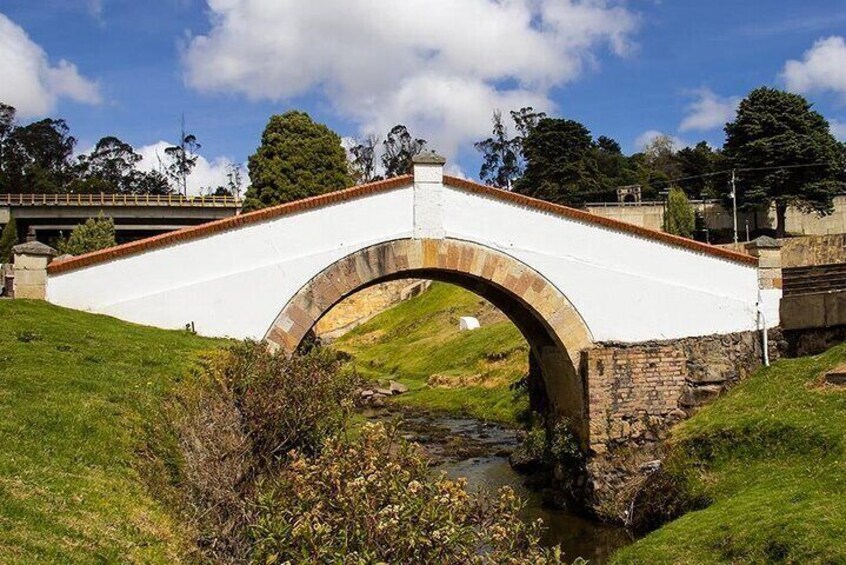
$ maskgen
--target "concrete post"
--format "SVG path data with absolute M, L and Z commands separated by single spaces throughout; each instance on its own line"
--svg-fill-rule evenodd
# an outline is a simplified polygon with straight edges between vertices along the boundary
M 50 262 L 57 254 L 56 250 L 42 243 L 35 241 L 18 245 L 13 248 L 14 284 L 13 289 L 14 297 L 18 299 L 37 299 L 42 300 L 46 299 L 47 273 L 47 267 Z
M 746 244 L 746 249 L 749 254 L 758 258 L 759 263 L 758 267 L 759 283 L 759 287 L 763 290 L 782 289 L 782 274 L 781 243 L 774 239 L 766 236 L 762 236 Z
M 443 170 L 445 159 L 433 152 L 423 152 L 413 157 L 414 197 L 414 239 L 443 239 L 445 235 L 443 224 Z

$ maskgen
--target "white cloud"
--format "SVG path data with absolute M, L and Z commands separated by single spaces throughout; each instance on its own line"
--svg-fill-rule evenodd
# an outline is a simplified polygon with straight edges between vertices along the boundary
M 790 90 L 802 93 L 818 91 L 831 91 L 836 92 L 846 97 L 846 40 L 841 36 L 833 36 L 816 41 L 812 47 L 804 53 L 801 61 L 791 60 L 786 63 L 781 76 Z
M 842 141 L 846 141 L 846 122 L 840 121 L 836 119 L 829 120 L 831 132 L 836 138 Z
M 202 91 L 237 92 L 251 99 L 283 100 L 318 93 L 326 97 L 335 111 L 360 125 L 361 133 L 383 133 L 399 122 L 450 158 L 458 147 L 488 134 L 491 112 L 498 107 L 505 111 L 529 105 L 542 110 L 552 110 L 549 89 L 575 80 L 585 68 L 595 66 L 598 53 L 606 49 L 620 56 L 631 52 L 631 37 L 637 26 L 637 16 L 610 0 L 413 0 L 384 2 L 377 0 L 208 0 L 212 30 L 207 34 L 191 38 L 183 54 L 187 84 Z
M 706 131 L 722 127 L 728 122 L 734 119 L 741 98 L 736 96 L 722 97 L 717 95 L 709 89 L 703 88 L 695 92 L 697 99 L 687 107 L 687 114 L 682 121 L 679 127 L 679 131 Z
M 635 146 L 638 151 L 643 151 L 655 138 L 663 136 L 669 137 L 672 142 L 674 150 L 678 150 L 691 145 L 679 137 L 677 137 L 665 134 L 658 130 L 647 130 L 638 136 L 635 140 Z
M 82 76 L 74 64 L 62 59 L 55 65 L 51 65 L 44 50 L 30 39 L 24 30 L 4 15 L 0 13 L 0 100 L 15 107 L 21 117 L 36 117 L 48 114 L 54 110 L 59 99 L 66 98 L 85 104 L 99 104 L 102 100 L 97 83 Z
M 218 157 L 211 161 L 198 154 L 197 163 L 187 180 L 187 187 L 189 195 L 196 195 L 205 194 L 215 189 L 219 186 L 226 186 L 228 166 L 232 164 L 231 160 L 225 157 Z M 161 170 L 162 163 L 166 163 L 165 149 L 174 144 L 159 140 L 157 143 L 136 148 L 136 152 L 143 157 L 137 168 L 142 171 Z M 244 171 L 244 188 L 250 184 L 246 171 Z

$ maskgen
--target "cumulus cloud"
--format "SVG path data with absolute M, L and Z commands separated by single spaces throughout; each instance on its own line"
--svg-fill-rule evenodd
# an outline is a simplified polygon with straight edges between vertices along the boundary
M 668 135 L 658 130 L 647 130 L 638 136 L 635 140 L 635 146 L 638 151 L 643 151 L 655 138 L 663 136 L 669 137 L 672 142 L 674 151 L 689 146 L 689 143 L 678 137 Z
M 43 116 L 53 111 L 60 98 L 67 98 L 84 104 L 99 104 L 102 100 L 97 83 L 82 76 L 74 64 L 62 59 L 52 66 L 45 51 L 37 44 L 32 41 L 24 30 L 4 15 L 0 13 L 0 78 L 0 100 L 15 107 L 23 118 Z
M 813 92 L 833 91 L 846 97 L 846 39 L 841 36 L 833 36 L 816 41 L 812 47 L 804 53 L 801 60 L 791 60 L 786 63 L 781 76 L 789 89 L 800 93 Z
M 225 157 L 218 157 L 211 161 L 199 154 L 197 162 L 187 180 L 187 187 L 189 195 L 193 196 L 212 192 L 219 186 L 226 186 L 228 167 L 232 164 L 231 160 Z M 166 159 L 165 148 L 175 145 L 162 140 L 156 143 L 136 148 L 136 152 L 143 157 L 137 168 L 144 171 L 160 170 Z M 250 185 L 244 170 L 244 187 Z
M 831 132 L 836 138 L 842 141 L 846 141 L 846 122 L 841 121 L 836 119 L 829 120 Z
M 717 95 L 709 89 L 704 88 L 695 91 L 696 98 L 687 108 L 687 113 L 679 127 L 679 131 L 706 131 L 722 127 L 728 122 L 734 119 L 741 98 L 736 96 L 722 97 Z
M 610 0 L 417 0 L 384 2 L 377 0 L 208 0 L 212 29 L 206 34 L 190 38 L 183 54 L 186 83 L 200 91 L 241 93 L 250 99 L 283 100 L 317 92 L 325 97 L 337 113 L 359 124 L 362 133 L 385 133 L 393 124 L 404 123 L 416 134 L 430 139 L 430 146 L 453 156 L 458 146 L 487 135 L 491 112 L 498 107 L 504 110 L 530 105 L 542 110 L 552 110 L 549 89 L 575 80 L 586 67 L 594 67 L 599 53 L 606 50 L 621 56 L 631 51 L 631 37 L 637 26 L 637 16 Z

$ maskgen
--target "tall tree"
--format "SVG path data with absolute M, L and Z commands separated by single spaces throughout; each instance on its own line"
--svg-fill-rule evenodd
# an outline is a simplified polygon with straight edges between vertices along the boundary
M 165 150 L 165 154 L 169 160 L 165 170 L 167 175 L 176 184 L 178 191 L 187 197 L 187 179 L 196 165 L 198 157 L 197 152 L 201 147 L 195 135 L 186 133 L 183 120 L 183 126 L 181 131 L 180 142 L 178 145 L 167 147 Z
M 714 174 L 724 169 L 723 157 L 721 151 L 714 151 L 704 140 L 691 147 L 684 147 L 676 153 L 675 159 L 679 167 L 680 177 L 686 180 L 679 181 L 680 185 L 684 187 L 686 193 L 697 199 L 707 197 L 715 197 L 719 196 L 718 182 L 724 182 L 724 177 L 713 176 Z
M 413 157 L 423 151 L 427 144 L 426 140 L 413 137 L 404 125 L 396 125 L 391 129 L 383 143 L 383 153 L 381 158 L 385 176 L 389 178 L 411 173 Z
M 514 185 L 514 190 L 523 194 L 553 202 L 570 205 L 581 205 L 589 195 L 600 191 L 599 174 L 592 152 L 594 145 L 589 130 L 576 121 L 564 119 L 542 118 L 523 142 L 523 150 L 527 163 L 525 173 Z
M 674 179 L 681 176 L 681 169 L 676 159 L 675 141 L 667 135 L 658 135 L 648 142 L 644 150 L 646 165 L 651 169 L 660 173 L 668 179 Z
M 345 153 L 339 136 L 323 124 L 315 123 L 306 112 L 291 111 L 281 115 L 272 116 L 263 133 L 261 145 L 249 159 L 248 166 L 252 185 L 247 191 L 244 206 L 245 210 L 252 210 L 338 190 L 353 185 L 349 173 Z
M 72 176 L 72 168 L 70 160 L 76 140 L 70 134 L 66 122 L 61 119 L 45 119 L 20 127 L 13 127 L 8 135 L 3 145 L 4 172 L 6 179 L 6 189 L 11 192 L 57 193 L 62 192 Z
M 377 152 L 379 144 L 379 137 L 374 134 L 370 134 L 357 144 L 350 148 L 350 164 L 351 174 L 354 179 L 356 184 L 363 184 L 382 179 L 377 173 Z
M 90 154 L 84 155 L 79 158 L 80 177 L 84 180 L 89 180 L 99 181 L 100 186 L 98 192 L 113 192 L 129 194 L 137 192 L 136 186 L 138 174 L 136 167 L 142 157 L 134 151 L 132 146 L 113 136 L 109 136 L 100 139 Z
M 546 113 L 535 111 L 533 107 L 524 107 L 517 110 L 511 110 L 510 115 L 515 126 L 516 134 L 512 140 L 517 154 L 517 159 L 518 177 L 523 175 L 526 167 L 526 161 L 524 149 L 524 144 L 526 139 L 532 132 L 536 128 L 539 121 L 547 117 Z
M 16 108 L 0 102 L 0 192 L 9 192 L 7 176 L 6 172 L 9 167 L 7 163 L 7 155 L 8 139 L 15 127 Z
M 507 128 L 503 122 L 501 112 L 497 109 L 493 114 L 493 127 L 492 136 L 474 144 L 475 148 L 484 155 L 480 170 L 480 177 L 486 184 L 511 190 L 512 184 L 520 175 L 520 147 L 518 141 L 509 138 Z
M 776 232 L 779 237 L 784 236 L 786 211 L 790 206 L 823 214 L 831 212 L 833 196 L 843 189 L 846 152 L 843 145 L 834 138 L 824 117 L 812 109 L 812 105 L 802 96 L 762 86 L 752 91 L 740 104 L 736 118 L 725 127 L 726 135 L 725 154 L 734 168 L 742 169 L 738 174 L 738 198 L 745 207 L 760 207 L 775 204 L 777 223 Z
M 16 223 L 14 218 L 10 217 L 8 222 L 0 233 L 0 263 L 6 263 L 12 260 L 12 249 L 18 242 Z

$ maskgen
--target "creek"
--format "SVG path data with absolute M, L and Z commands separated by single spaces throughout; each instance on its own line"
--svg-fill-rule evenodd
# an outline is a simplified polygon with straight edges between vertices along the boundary
M 435 470 L 443 470 L 452 478 L 465 477 L 469 491 L 482 489 L 495 490 L 504 486 L 510 486 L 526 503 L 523 513 L 526 520 L 542 519 L 546 528 L 541 542 L 545 545 L 560 545 L 569 560 L 582 556 L 593 565 L 600 565 L 607 562 L 614 551 L 633 542 L 633 537 L 626 529 L 588 519 L 569 510 L 555 507 L 548 503 L 543 493 L 530 487 L 528 478 L 514 471 L 508 461 L 509 454 L 519 443 L 519 431 L 478 420 L 420 413 L 397 413 L 385 408 L 365 413 L 371 420 L 396 421 L 403 438 L 421 445 L 430 459 Z

